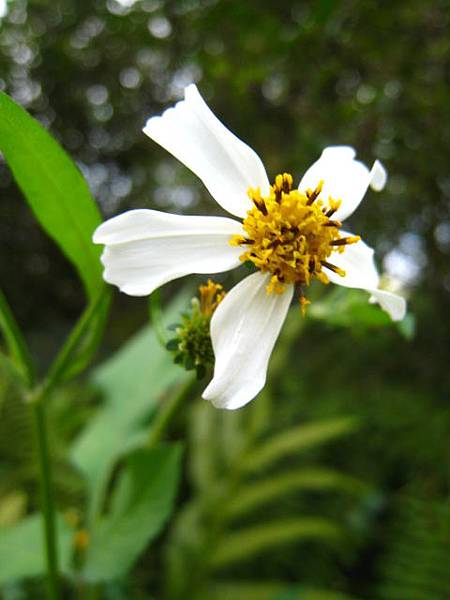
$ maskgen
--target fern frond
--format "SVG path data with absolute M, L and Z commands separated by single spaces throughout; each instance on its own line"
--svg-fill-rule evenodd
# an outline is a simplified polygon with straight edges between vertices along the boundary
M 381 583 L 378 588 L 377 599 L 382 600 L 448 600 L 450 596 L 450 505 L 442 501 L 405 497 L 398 502 L 394 517 L 389 551 L 381 563 Z

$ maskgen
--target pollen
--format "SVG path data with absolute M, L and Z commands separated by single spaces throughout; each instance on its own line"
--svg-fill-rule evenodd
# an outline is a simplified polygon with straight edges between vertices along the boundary
M 242 262 L 251 261 L 261 272 L 272 274 L 267 290 L 268 293 L 284 293 L 287 284 L 294 284 L 299 292 L 300 303 L 303 312 L 308 302 L 303 296 L 302 287 L 310 285 L 315 278 L 327 285 L 329 280 L 326 269 L 345 277 L 345 271 L 334 265 L 332 261 L 332 254 L 344 252 L 347 245 L 358 242 L 360 236 L 342 237 L 340 233 L 341 222 L 332 219 L 342 200 L 329 198 L 326 205 L 320 197 L 324 181 L 320 182 L 314 190 L 310 189 L 303 192 L 293 188 L 293 177 L 285 173 L 277 176 L 268 196 L 262 197 L 259 189 L 248 189 L 248 195 L 254 205 L 248 212 L 242 224 L 246 235 L 234 235 L 229 242 L 234 246 L 242 246 L 244 251 L 240 258 Z

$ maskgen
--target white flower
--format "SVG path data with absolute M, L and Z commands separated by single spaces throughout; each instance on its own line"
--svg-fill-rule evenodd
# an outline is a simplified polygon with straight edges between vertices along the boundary
M 303 308 L 308 303 L 303 294 L 311 279 L 366 290 L 394 320 L 403 319 L 405 312 L 405 300 L 398 295 L 379 289 L 379 276 L 374 263 L 373 250 L 356 236 L 340 231 L 340 222 L 352 214 L 359 204 L 369 186 L 378 191 L 384 187 L 387 173 L 377 160 L 370 171 L 356 159 L 354 148 L 342 146 L 328 147 L 304 175 L 297 190 L 292 188 L 293 178 L 286 174 L 278 176 L 271 187 L 264 166 L 256 153 L 226 128 L 213 114 L 193 84 L 185 89 L 185 98 L 160 116 L 148 119 L 144 132 L 188 167 L 200 178 L 216 201 L 226 210 L 240 220 L 218 217 L 173 215 L 151 210 L 132 210 L 103 223 L 94 233 L 94 242 L 106 245 L 102 256 L 105 280 L 117 286 L 125 293 L 137 296 L 148 295 L 165 283 L 191 273 L 200 274 L 224 272 L 239 266 L 240 262 L 251 260 L 258 270 L 241 281 L 229 292 L 214 313 L 211 324 L 211 334 L 215 357 L 214 376 L 202 395 L 219 408 L 236 409 L 248 403 L 264 386 L 269 359 L 296 289 Z

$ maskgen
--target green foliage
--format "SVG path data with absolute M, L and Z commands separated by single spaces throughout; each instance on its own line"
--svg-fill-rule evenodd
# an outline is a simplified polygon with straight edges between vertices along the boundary
M 4 93 L 0 92 L 0 148 L 37 219 L 48 234 L 52 237 L 76 268 L 90 298 L 94 298 L 103 284 L 101 276 L 100 249 L 92 244 L 92 235 L 95 228 L 100 222 L 100 214 L 83 177 L 75 165 L 45 129 Z
M 111 291 L 104 287 L 93 301 L 88 305 L 71 332 L 49 369 L 42 387 L 38 392 L 42 394 L 47 387 L 52 389 L 62 382 L 71 378 L 86 368 L 93 356 L 101 340 L 108 316 L 111 297 Z
M 334 470 L 317 467 L 312 469 L 304 468 L 295 469 L 268 477 L 261 481 L 250 481 L 246 487 L 242 485 L 239 495 L 228 503 L 224 508 L 225 516 L 233 518 L 248 514 L 254 509 L 286 495 L 297 491 L 308 490 L 323 491 L 327 489 L 331 491 L 340 489 L 352 493 L 362 493 L 367 490 L 367 486 L 357 479 L 340 473 Z
M 263 442 L 260 446 L 256 448 L 244 458 L 243 470 L 250 472 L 255 471 L 262 470 L 272 465 L 283 458 L 292 454 L 292 453 L 313 448 L 319 444 L 339 437 L 355 429 L 357 424 L 354 419 L 348 418 L 342 418 L 314 424 L 296 426 L 277 435 L 272 436 L 267 442 Z
M 160 344 L 152 328 L 146 327 L 137 334 L 114 355 L 94 370 L 91 377 L 92 382 L 102 395 L 104 403 L 75 441 L 71 450 L 72 461 L 87 480 L 89 492 L 89 514 L 93 514 L 101 508 L 102 499 L 113 468 L 118 459 L 144 442 L 147 436 L 147 422 L 158 406 L 171 393 L 176 393 L 177 388 L 188 376 L 171 363 L 168 353 Z M 167 311 L 166 318 L 172 321 L 185 303 L 188 292 L 184 292 L 175 300 Z
M 121 578 L 128 572 L 147 545 L 160 531 L 165 524 L 172 510 L 180 472 L 181 448 L 176 446 L 163 446 L 155 449 L 140 449 L 129 455 L 111 498 L 111 510 L 95 525 L 83 568 L 82 575 L 90 582 L 108 581 Z
M 381 582 L 377 589 L 377 597 L 381 600 L 447 600 L 450 596 L 450 509 L 449 502 L 406 495 L 399 498 L 395 503 L 391 529 L 389 535 L 389 548 L 385 556 L 380 560 Z
M 266 524 L 245 528 L 233 533 L 223 536 L 215 550 L 209 558 L 212 569 L 218 569 L 242 560 L 248 561 L 271 549 L 275 549 L 288 543 L 309 540 L 338 541 L 342 535 L 342 529 L 324 519 L 316 518 L 284 518 L 286 519 L 273 520 Z
M 32 425 L 28 408 L 23 402 L 21 382 L 14 375 L 5 359 L 0 356 L 0 454 L 2 458 L 0 465 L 0 498 L 4 498 L 10 493 L 29 486 L 35 475 L 33 464 L 32 431 Z M 20 444 L 16 443 L 19 438 Z
M 167 552 L 167 596 L 170 600 L 189 597 L 195 599 L 214 597 L 219 575 L 241 565 L 251 565 L 256 559 L 261 560 L 292 545 L 319 544 L 332 549 L 342 539 L 343 530 L 333 517 L 302 514 L 302 497 L 308 494 L 350 493 L 360 498 L 367 492 L 367 487 L 356 480 L 331 470 L 301 466 L 301 457 L 306 453 L 316 452 L 320 447 L 352 432 L 357 427 L 353 419 L 336 419 L 273 432 L 271 425 L 272 402 L 266 391 L 246 412 L 220 413 L 204 402 L 193 407 L 190 423 L 190 478 L 195 491 L 193 498 L 182 510 L 175 523 Z M 293 516 L 289 511 L 278 512 L 277 507 L 290 497 Z M 237 591 L 240 584 L 244 590 L 251 581 L 233 582 Z M 217 592 L 217 598 L 227 598 L 226 592 Z M 279 590 L 288 590 L 289 586 L 283 583 Z M 263 594 L 264 583 L 260 581 L 261 590 Z
M 0 585 L 10 582 L 42 575 L 45 571 L 45 556 L 43 552 L 44 544 L 42 526 L 40 515 L 36 514 L 28 517 L 17 524 L 9 527 L 0 528 Z M 59 549 L 61 560 L 61 565 L 63 572 L 68 573 L 70 566 L 73 532 L 62 517 L 58 517 L 57 524 Z
M 8 349 L 11 361 L 28 386 L 32 385 L 34 377 L 32 361 L 27 345 L 19 328 L 15 320 L 11 310 L 3 294 L 0 289 L 0 327 Z

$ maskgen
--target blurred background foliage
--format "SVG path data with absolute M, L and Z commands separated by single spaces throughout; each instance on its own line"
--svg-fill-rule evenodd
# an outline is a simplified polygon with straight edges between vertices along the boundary
M 387 325 L 381 312 L 368 306 L 364 294 L 313 289 L 314 301 L 305 320 L 294 310 L 273 358 L 267 391 L 253 405 L 237 414 L 219 413 L 198 401 L 181 412 L 172 432 L 173 439 L 189 438 L 184 458 L 189 474 L 183 479 L 172 528 L 115 583 L 101 588 L 104 598 L 182 597 L 335 600 L 352 597 L 388 600 L 444 600 L 448 598 L 450 432 L 449 407 L 450 176 L 449 169 L 450 68 L 449 1 L 399 0 L 388 5 L 370 0 L 315 1 L 161 0 L 12 0 L 0 3 L 0 86 L 44 124 L 77 162 L 106 218 L 130 207 L 148 207 L 189 214 L 221 214 L 195 177 L 140 132 L 146 119 L 181 97 L 184 86 L 194 80 L 217 115 L 261 155 L 270 176 L 289 170 L 296 180 L 327 144 L 353 144 L 367 165 L 376 157 L 384 161 L 390 176 L 383 194 L 369 193 L 350 223 L 377 250 L 379 265 L 406 291 L 414 318 L 401 329 Z M 61 388 L 51 403 L 59 510 L 79 513 L 89 494 L 112 479 L 123 454 L 139 446 L 157 400 L 173 385 L 184 384 L 183 374 L 158 355 L 157 343 L 147 331 L 93 371 L 89 378 Z M 0 163 L 0 273 L 2 287 L 43 368 L 82 308 L 84 300 L 75 272 L 37 225 L 4 163 Z M 19 384 L 6 365 L 0 364 L 0 524 L 11 524 L 37 508 L 35 468 L 31 456 L 31 426 L 17 401 Z M 313 439 L 310 449 L 293 446 L 272 469 L 270 460 L 259 473 L 238 473 L 247 453 L 288 437 L 293 428 L 318 428 L 352 418 L 350 429 L 338 437 Z M 116 294 L 101 358 L 109 356 L 147 320 L 147 302 Z M 239 515 L 239 499 L 255 489 L 272 490 L 266 504 Z M 2 590 L 5 598 L 22 597 L 31 589 L 12 582 Z M 160 381 L 149 379 L 147 366 L 160 360 Z M 162 291 L 165 304 L 179 291 L 177 282 Z M 319 525 L 319 535 L 307 535 L 300 520 Z M 232 549 L 255 549 L 231 561 Z M 219 278 L 227 288 L 242 274 Z M 177 302 L 187 306 L 189 294 L 185 292 Z M 92 483 L 87 493 L 82 476 Z M 238 511 L 228 523 L 226 513 Z M 267 532 L 267 522 L 279 524 Z

